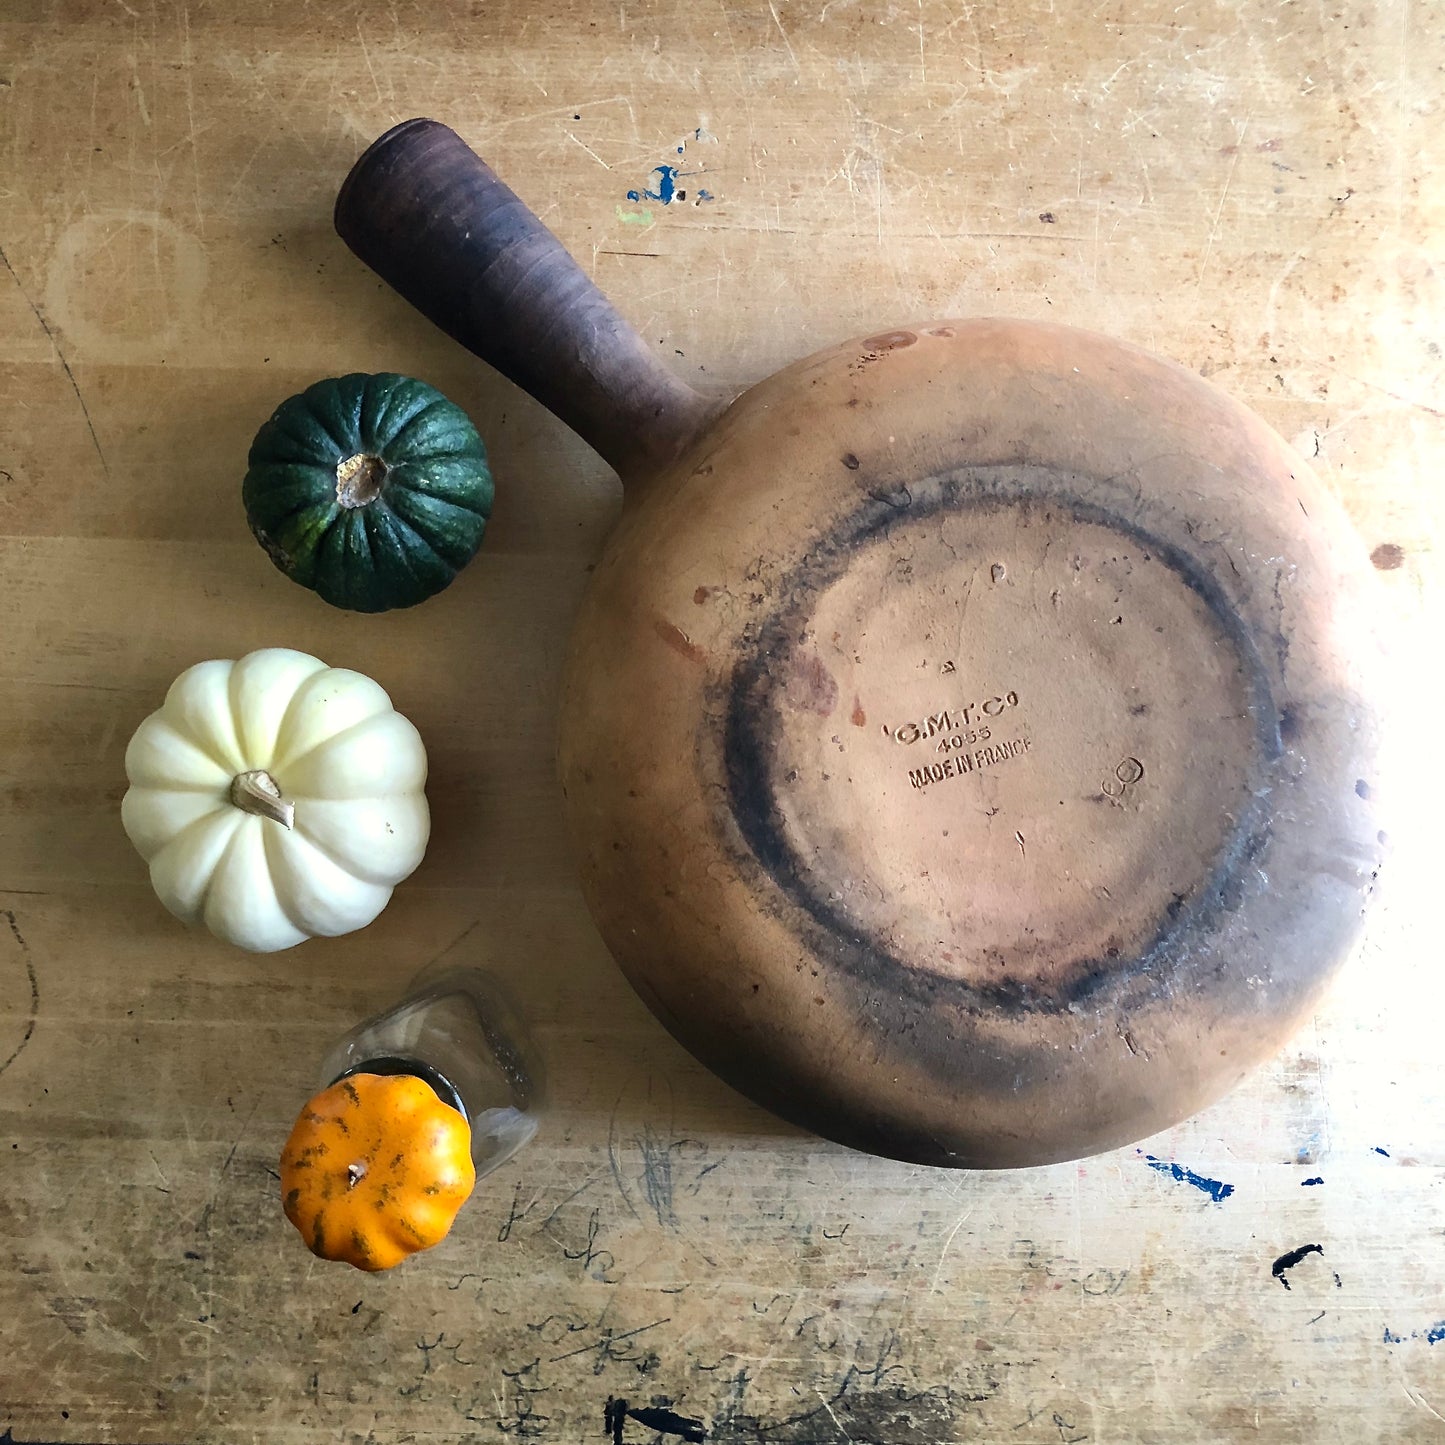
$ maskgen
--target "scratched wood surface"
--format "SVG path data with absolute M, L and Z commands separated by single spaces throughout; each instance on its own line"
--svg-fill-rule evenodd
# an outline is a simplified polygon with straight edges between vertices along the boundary
M 665 1440 L 788 1442 L 1445 1440 L 1445 1090 L 1440 1067 L 1441 946 L 1429 909 L 1439 744 L 1430 727 L 1439 643 L 1445 394 L 1444 9 L 1425 0 L 1129 1 L 808 0 L 307 4 L 238 0 L 6 0 L 0 8 L 0 784 L 0 1426 L 22 1442 Z M 549 757 L 559 661 L 571 612 L 619 502 L 607 469 L 537 408 L 429 328 L 355 263 L 329 229 L 335 186 L 367 140 L 413 113 L 447 119 L 492 160 L 675 366 L 722 394 L 840 337 L 940 315 L 1004 312 L 1090 325 L 1141 342 L 1208 374 L 1296 441 L 1348 508 L 1380 568 L 1379 606 L 1400 648 L 1400 849 L 1366 942 L 1325 1009 L 1281 1057 L 1223 1103 L 1168 1134 L 1081 1165 L 990 1176 L 936 1173 L 856 1156 L 781 1127 L 693 1065 L 626 990 L 585 916 L 567 863 Z M 363 934 L 256 960 L 179 929 L 158 906 L 118 823 L 126 739 L 182 667 L 273 643 L 373 673 L 421 728 L 433 761 L 434 842 L 423 868 Z M 482 1186 L 445 1245 L 380 1279 L 313 1262 L 280 1215 L 274 1159 L 326 1043 L 445 950 L 497 969 L 522 999 L 551 1072 L 551 1114 L 536 1144 Z M 492 447 L 501 491 L 483 555 L 446 595 L 408 614 L 370 618 L 335 613 L 276 573 L 246 533 L 238 491 L 249 436 L 280 399 L 322 375 L 375 368 L 424 375 L 470 409 Z

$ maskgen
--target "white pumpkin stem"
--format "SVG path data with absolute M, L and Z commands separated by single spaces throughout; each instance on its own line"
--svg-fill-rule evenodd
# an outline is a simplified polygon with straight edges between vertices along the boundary
M 255 770 L 236 775 L 231 785 L 229 797 L 231 804 L 247 813 L 271 819 L 290 830 L 294 824 L 294 804 L 283 799 L 279 787 L 269 773 L 263 770 Z

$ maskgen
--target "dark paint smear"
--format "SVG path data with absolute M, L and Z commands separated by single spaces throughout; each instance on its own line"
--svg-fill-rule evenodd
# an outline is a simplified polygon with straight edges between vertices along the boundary
M 1323 1248 L 1318 1244 L 1307 1244 L 1282 1255 L 1275 1260 L 1271 1267 L 1272 1276 L 1280 1281 L 1284 1288 L 1288 1290 L 1291 1288 L 1286 1273 L 1312 1253 L 1323 1256 Z
M 627 1399 L 608 1398 L 604 1410 L 604 1423 L 615 1445 L 623 1445 L 623 1432 L 626 1421 L 630 1419 L 661 1436 L 671 1436 L 689 1442 L 703 1442 L 706 1438 L 706 1429 L 702 1421 L 677 1414 L 668 1407 L 669 1402 L 647 1406 L 631 1407 Z M 665 1401 L 665 1397 L 658 1397 L 659 1401 Z
M 1405 560 L 1405 550 L 1397 544 L 1391 543 L 1384 543 L 1376 547 L 1371 554 L 1371 561 L 1378 570 L 1394 570 L 1399 568 Z
M 790 845 L 777 799 L 784 781 L 776 772 L 780 705 L 791 700 L 793 668 L 778 665 L 794 655 L 819 597 L 855 563 L 863 547 L 887 541 L 894 527 L 939 515 L 1002 507 L 1067 513 L 1079 522 L 1118 531 L 1160 559 L 1203 602 L 1239 657 L 1260 754 L 1267 765 L 1282 755 L 1277 712 L 1258 650 L 1216 580 L 1179 548 L 1107 508 L 1076 499 L 1065 476 L 1048 475 L 1054 491 L 1046 491 L 1030 478 L 1026 492 L 1014 467 L 1001 479 L 972 467 L 934 481 L 934 494 L 919 497 L 911 486 L 871 489 L 859 509 L 814 545 L 777 591 L 791 603 L 748 630 L 725 695 L 722 746 L 731 813 L 756 862 L 804 915 L 813 953 L 833 960 L 874 995 L 893 995 L 899 1015 L 909 1017 L 910 1049 L 950 1076 L 958 1070 L 957 1047 L 966 1040 L 916 1032 L 916 1013 L 998 1011 L 1012 1014 L 1059 1013 L 1086 1002 L 1099 1006 L 1107 989 L 1120 996 L 1130 983 L 1145 989 L 1159 975 L 1186 975 L 1201 938 L 1217 930 L 1241 901 L 1242 878 L 1269 838 L 1268 788 L 1254 788 L 1219 856 L 1213 874 L 1163 922 L 1151 942 L 1134 959 L 1080 958 L 1053 990 L 1006 978 L 982 985 L 917 971 L 892 951 L 885 940 L 863 934 L 829 897 L 830 888 Z
M 659 618 L 654 624 L 654 632 L 666 645 L 681 656 L 692 662 L 701 662 L 704 657 L 703 650 L 691 641 L 687 634 L 675 625 Z

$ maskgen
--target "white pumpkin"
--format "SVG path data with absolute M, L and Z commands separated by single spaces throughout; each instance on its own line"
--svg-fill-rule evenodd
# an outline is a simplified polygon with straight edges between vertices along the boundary
M 371 923 L 389 901 L 393 888 L 420 864 L 429 836 L 425 750 L 415 727 L 394 709 L 385 689 L 365 676 L 289 649 L 263 649 L 234 662 L 218 660 L 193 665 L 172 684 L 162 707 L 143 722 L 129 744 L 124 762 L 130 786 L 121 806 L 124 830 L 149 865 L 151 881 L 163 905 L 178 917 L 254 953 L 281 950 L 313 936 L 341 935 Z

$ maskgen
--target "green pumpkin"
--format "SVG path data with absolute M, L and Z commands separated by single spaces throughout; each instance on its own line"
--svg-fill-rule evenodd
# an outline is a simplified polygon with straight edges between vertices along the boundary
M 465 414 L 427 383 L 395 374 L 353 375 L 319 381 L 283 403 L 259 431 L 250 449 L 242 496 L 250 529 L 281 571 L 334 606 L 362 612 L 376 612 L 415 605 L 446 587 L 479 549 L 495 490 L 481 437 Z

